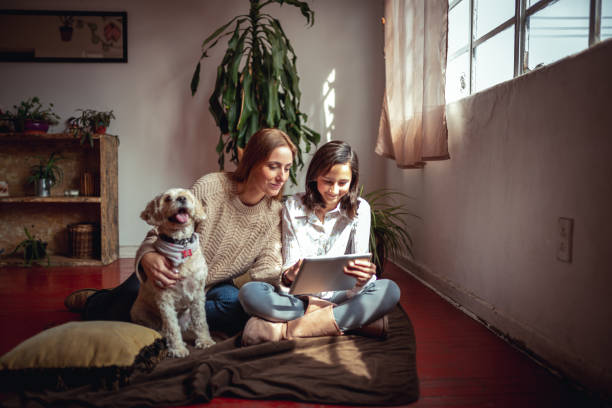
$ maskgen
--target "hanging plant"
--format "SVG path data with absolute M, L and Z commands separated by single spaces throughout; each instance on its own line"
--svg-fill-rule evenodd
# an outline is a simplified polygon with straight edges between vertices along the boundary
M 264 127 L 279 128 L 288 134 L 298 149 L 296 160 L 290 174 L 292 182 L 297 184 L 296 170 L 304 165 L 302 147 L 308 154 L 312 146 L 316 146 L 320 139 L 320 134 L 306 126 L 307 115 L 299 110 L 301 94 L 296 66 L 296 55 L 278 20 L 265 13 L 261 13 L 262 8 L 271 3 L 286 4 L 298 7 L 310 27 L 314 22 L 314 13 L 306 2 L 295 0 L 269 0 L 262 3 L 258 0 L 250 0 L 250 11 L 248 15 L 238 15 L 212 33 L 202 44 L 202 53 L 191 82 L 192 96 L 196 93 L 199 83 L 202 59 L 208 57 L 208 51 L 216 45 L 221 38 L 230 37 L 227 50 L 221 63 L 218 67 L 215 88 L 209 100 L 209 108 L 220 131 L 220 137 L 216 148 L 220 169 L 224 168 L 225 153 L 230 154 L 230 161 L 236 163 L 238 159 L 238 150 L 243 148 L 253 133 Z

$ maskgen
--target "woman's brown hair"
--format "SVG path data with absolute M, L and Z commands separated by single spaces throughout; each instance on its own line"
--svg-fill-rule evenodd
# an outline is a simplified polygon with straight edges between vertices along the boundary
M 306 180 L 305 193 L 302 199 L 303 204 L 311 211 L 324 207 L 324 201 L 317 188 L 317 178 L 321 175 L 326 174 L 334 165 L 349 163 L 351 170 L 351 182 L 348 193 L 340 200 L 340 206 L 352 220 L 356 215 L 358 204 L 358 195 L 357 188 L 359 181 L 359 163 L 357 155 L 348 143 L 341 141 L 330 141 L 319 148 L 314 155 L 310 163 L 307 171 Z
M 245 147 L 236 169 L 230 176 L 235 182 L 242 183 L 247 182 L 252 170 L 267 159 L 271 154 L 273 150 L 279 147 L 286 146 L 291 150 L 293 159 L 295 157 L 297 150 L 294 144 L 286 133 L 281 130 L 273 128 L 263 128 L 251 136 Z M 279 200 L 282 196 L 283 188 L 275 198 Z

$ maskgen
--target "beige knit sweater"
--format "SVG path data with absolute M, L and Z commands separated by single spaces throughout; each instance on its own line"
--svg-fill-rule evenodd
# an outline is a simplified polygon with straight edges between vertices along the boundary
M 211 173 L 200 178 L 192 187 L 192 191 L 203 204 L 207 219 L 197 229 L 202 249 L 208 265 L 207 288 L 226 280 L 234 279 L 246 273 L 250 274 L 250 280 L 265 281 L 279 287 L 282 262 L 280 234 L 281 224 L 281 203 L 273 199 L 265 198 L 254 206 L 248 206 L 242 203 L 237 195 L 236 186 L 227 173 Z M 153 244 L 157 238 L 157 232 L 154 228 L 147 235 L 136 255 L 136 270 L 141 281 L 147 277 L 138 267 L 143 254 L 155 251 Z

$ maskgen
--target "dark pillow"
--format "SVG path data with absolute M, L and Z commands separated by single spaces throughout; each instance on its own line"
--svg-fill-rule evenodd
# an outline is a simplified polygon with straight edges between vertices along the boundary
M 149 328 L 131 323 L 111 321 L 89 321 L 85 322 L 70 322 L 46 330 L 24 341 L 0 358 L 0 387 L 6 390 L 27 389 L 33 390 L 48 389 L 60 390 L 87 384 L 107 388 L 116 388 L 127 383 L 131 374 L 139 370 L 150 371 L 166 354 L 165 344 L 159 333 Z

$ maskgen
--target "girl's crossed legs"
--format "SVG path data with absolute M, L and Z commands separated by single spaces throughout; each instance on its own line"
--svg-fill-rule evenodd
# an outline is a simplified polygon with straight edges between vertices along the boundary
M 362 327 L 382 317 L 392 310 L 399 300 L 400 296 L 400 289 L 393 281 L 386 279 L 380 279 L 369 284 L 359 293 L 351 297 L 346 296 L 346 291 L 338 291 L 329 301 L 336 304 L 333 310 L 333 315 L 339 328 L 344 332 Z M 239 298 L 244 310 L 251 315 L 275 322 L 284 322 L 296 319 L 304 315 L 307 305 L 305 299 L 294 295 L 276 292 L 272 285 L 264 282 L 249 282 L 240 289 Z

